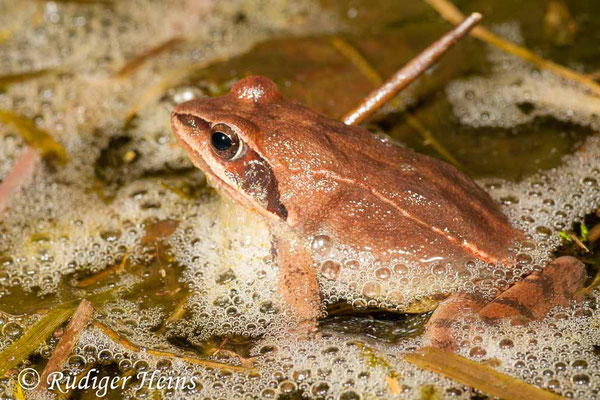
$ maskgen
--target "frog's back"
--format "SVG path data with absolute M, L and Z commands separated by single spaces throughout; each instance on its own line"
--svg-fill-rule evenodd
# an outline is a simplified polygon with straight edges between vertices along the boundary
M 478 259 L 491 263 L 510 265 L 511 247 L 522 234 L 511 225 L 496 202 L 467 176 L 449 164 L 398 146 L 375 136 L 363 128 L 348 126 L 320 115 L 304 119 L 288 129 L 313 130 L 315 138 L 296 145 L 302 147 L 302 155 L 311 154 L 311 159 L 291 165 L 300 165 L 295 174 L 288 174 L 289 182 L 280 182 L 283 195 L 287 187 L 297 195 L 306 197 L 306 203 L 296 201 L 296 203 L 318 205 L 296 211 L 303 216 L 297 223 L 298 228 L 307 233 L 317 232 L 331 236 L 341 244 L 351 245 L 360 249 L 370 249 L 382 261 L 397 254 L 429 267 L 431 259 L 456 264 Z

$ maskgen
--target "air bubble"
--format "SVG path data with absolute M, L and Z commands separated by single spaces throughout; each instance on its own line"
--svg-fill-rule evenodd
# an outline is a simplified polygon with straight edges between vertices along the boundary
M 378 279 L 382 280 L 386 280 L 390 278 L 391 274 L 391 270 L 389 268 L 383 267 L 381 267 L 375 270 L 375 277 Z
M 376 297 L 380 295 L 381 291 L 381 287 L 380 283 L 373 281 L 369 281 L 364 284 L 362 291 L 363 295 L 367 297 Z
M 328 260 L 323 263 L 321 267 L 321 272 L 326 279 L 334 280 L 338 278 L 340 271 L 340 264 L 334 261 L 330 260 Z
M 311 245 L 311 249 L 314 255 L 321 257 L 327 256 L 332 246 L 333 241 L 329 236 L 325 235 L 318 235 L 313 238 Z

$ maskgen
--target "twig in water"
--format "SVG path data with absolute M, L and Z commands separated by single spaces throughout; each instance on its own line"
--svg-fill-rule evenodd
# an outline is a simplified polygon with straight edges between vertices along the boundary
M 88 324 L 93 314 L 94 309 L 91 303 L 87 299 L 82 299 L 71 319 L 54 352 L 48 362 L 41 376 L 40 383 L 38 387 L 38 391 L 47 389 L 48 384 L 47 379 L 51 373 L 58 370 L 64 363 L 70 354 L 74 346 L 78 341 L 82 331 Z
M 568 236 L 581 248 L 586 252 L 589 252 L 589 250 L 578 237 L 574 232 L 567 232 Z
M 168 40 L 158 45 L 147 50 L 141 54 L 133 58 L 128 62 L 124 66 L 118 70 L 116 75 L 120 78 L 123 78 L 129 75 L 137 69 L 144 63 L 151 58 L 155 57 L 164 52 L 170 49 L 184 40 L 180 37 L 176 37 Z
M 97 273 L 82 279 L 77 282 L 77 287 L 84 288 L 95 284 L 99 282 L 104 279 L 108 278 L 111 274 L 118 275 L 122 273 L 125 269 L 129 256 L 129 251 L 127 250 L 120 263 L 105 269 Z
M 165 333 L 168 326 L 169 325 L 177 321 L 182 318 L 185 314 L 186 310 L 185 308 L 187 304 L 190 295 L 188 294 L 181 299 L 176 306 L 174 310 L 161 327 L 157 332 L 159 334 Z
M 223 363 L 208 360 L 204 360 L 193 357 L 183 355 L 179 355 L 164 351 L 155 350 L 139 346 L 131 342 L 127 339 L 119 335 L 118 333 L 107 326 L 97 321 L 93 321 L 94 326 L 101 330 L 107 337 L 131 351 L 136 352 L 143 352 L 158 357 L 162 357 L 174 359 L 179 359 L 194 364 L 206 367 L 232 371 L 233 372 L 246 372 L 250 373 L 256 371 L 248 367 L 231 365 Z
M 380 87 L 371 93 L 357 106 L 342 118 L 343 122 L 348 125 L 356 125 L 368 118 L 377 110 L 386 103 L 401 90 L 416 79 L 443 55 L 451 47 L 480 21 L 482 17 L 480 13 L 473 13 L 461 23 L 427 48 L 397 72 Z
M 330 42 L 339 52 L 352 62 L 359 71 L 376 87 L 380 87 L 384 82 L 382 78 L 379 74 L 369 63 L 352 45 L 345 40 L 339 37 L 333 37 Z M 433 135 L 427 128 L 423 126 L 419 120 L 407 111 L 406 116 L 407 123 L 421 135 L 444 159 L 460 169 L 464 169 L 457 160 Z M 398 110 L 403 109 L 397 98 L 392 98 L 389 103 Z

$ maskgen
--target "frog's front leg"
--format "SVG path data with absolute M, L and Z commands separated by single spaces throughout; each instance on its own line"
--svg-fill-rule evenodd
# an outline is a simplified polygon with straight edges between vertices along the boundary
M 488 323 L 493 324 L 504 318 L 511 318 L 525 322 L 543 319 L 552 308 L 558 305 L 567 305 L 579 289 L 583 288 L 586 278 L 586 269 L 582 262 L 573 257 L 565 256 L 552 261 L 541 273 L 533 273 L 503 292 L 486 305 L 477 294 L 457 294 L 449 297 L 435 310 L 426 327 L 426 337 L 431 340 L 432 345 L 454 351 L 456 344 L 452 331 L 460 321 L 470 314 L 473 317 L 479 318 Z
M 304 331 L 316 331 L 317 321 L 322 312 L 322 301 L 316 271 L 313 265 L 313 259 L 305 245 L 300 240 L 292 240 L 285 238 L 281 238 L 276 241 L 275 246 L 278 269 L 278 287 L 280 297 L 283 301 L 282 307 L 294 314 L 299 320 L 299 330 Z

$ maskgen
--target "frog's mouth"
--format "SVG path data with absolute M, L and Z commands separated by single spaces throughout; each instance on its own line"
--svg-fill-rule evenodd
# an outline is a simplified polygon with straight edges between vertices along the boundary
M 270 220 L 287 220 L 287 211 L 284 205 L 280 202 L 277 182 L 270 169 L 258 171 L 256 169 L 259 160 L 265 161 L 256 153 L 248 152 L 253 162 L 247 163 L 247 167 L 233 169 L 243 171 L 244 177 L 239 184 L 235 185 L 222 178 L 218 172 L 214 170 L 203 154 L 208 151 L 202 137 L 210 131 L 210 123 L 201 118 L 202 125 L 192 132 L 181 119 L 188 115 L 174 112 L 172 116 L 172 129 L 180 145 L 185 149 L 194 165 L 205 173 L 209 182 L 221 195 L 225 194 L 239 204 L 254 210 Z M 268 179 L 256 179 L 261 176 L 268 176 Z

